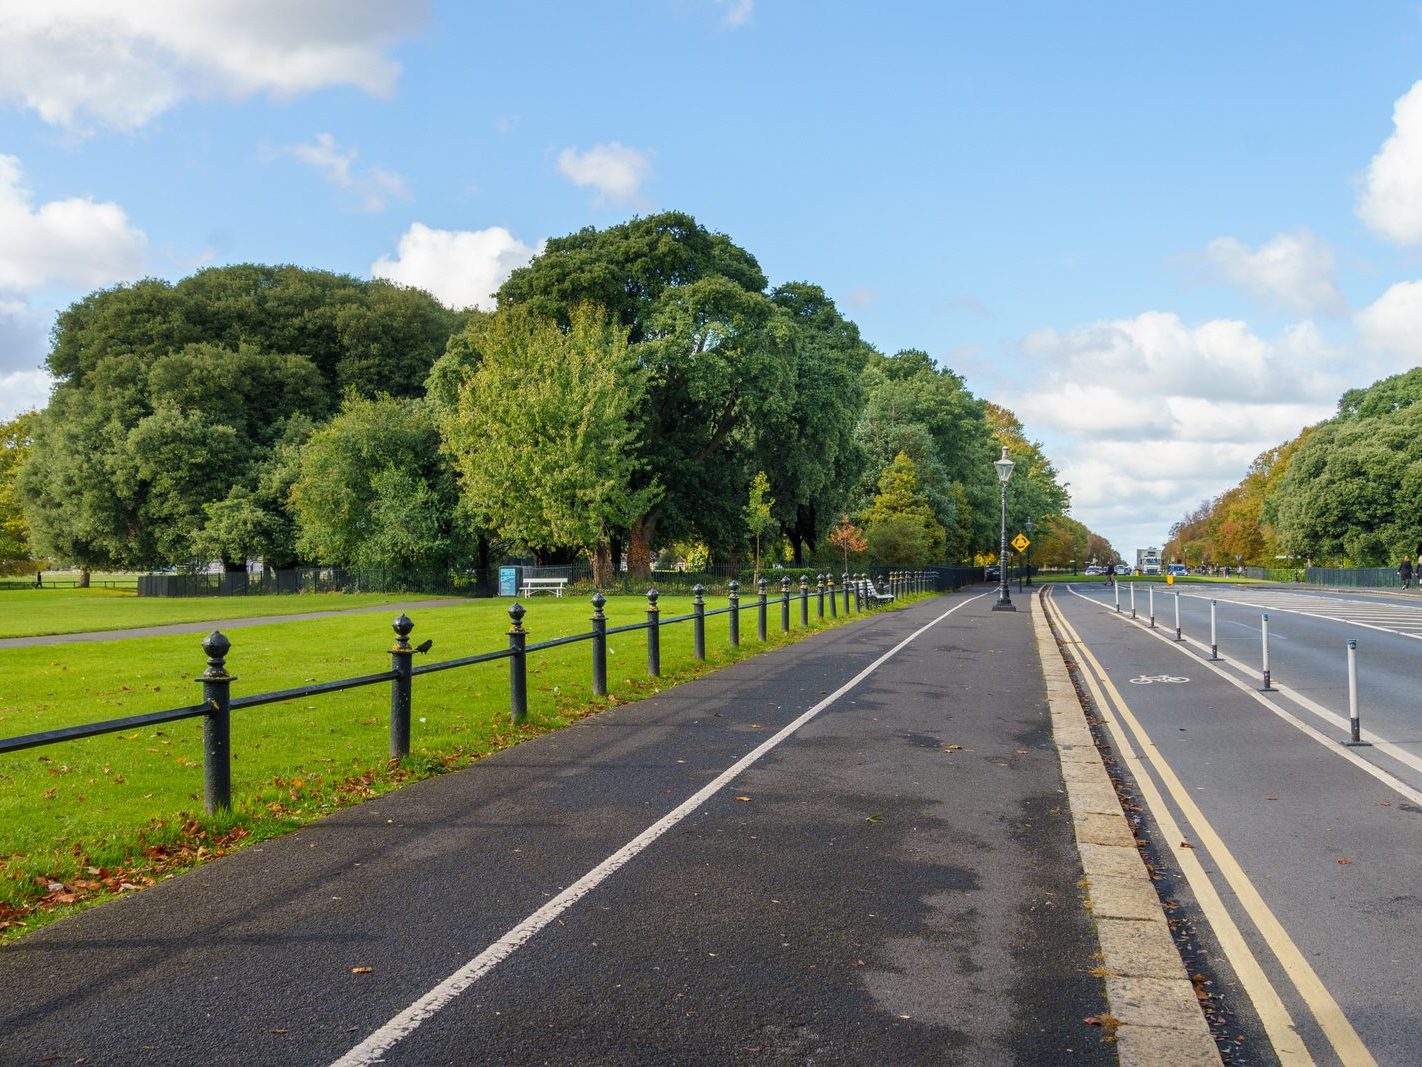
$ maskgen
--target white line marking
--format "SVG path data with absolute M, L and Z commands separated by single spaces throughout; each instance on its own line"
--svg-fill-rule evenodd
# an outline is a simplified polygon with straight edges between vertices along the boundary
M 1138 628 L 1195 660 L 1256 701 L 1279 718 L 1322 745 L 1331 753 L 1345 759 L 1406 799 L 1422 806 L 1422 793 L 1384 769 L 1358 755 L 1356 750 L 1340 746 L 1341 736 L 1330 737 L 1277 704 L 1263 693 L 1223 669 L 1219 664 L 1225 663 L 1248 677 L 1262 681 L 1262 672 L 1221 654 L 1219 661 L 1212 662 L 1203 658 L 1209 646 L 1187 635 L 1179 643 L 1163 633 L 1153 633 L 1137 620 Z M 1339 729 L 1341 734 L 1349 728 L 1347 719 L 1286 686 L 1274 684 L 1279 694 Z M 1367 729 L 1363 729 L 1360 736 L 1374 745 L 1374 751 L 1381 752 L 1416 771 L 1422 772 L 1422 759 Z M 1114 616 L 1114 610 L 1071 588 L 1073 594 Z M 1201 655 L 1197 658 L 1186 649 L 1185 644 L 1197 646 Z
M 989 594 L 982 593 L 954 606 L 895 645 L 849 681 L 787 725 L 661 819 L 643 831 L 476 956 L 333 1063 L 330 1067 L 364 1067 L 381 1062 L 388 1051 L 511 955 L 562 914 L 690 814 L 742 772 L 855 687 L 914 640 L 959 609 Z

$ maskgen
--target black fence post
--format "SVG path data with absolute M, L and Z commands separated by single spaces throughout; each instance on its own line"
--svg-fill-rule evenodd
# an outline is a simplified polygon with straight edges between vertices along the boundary
M 817 619 L 823 620 L 825 616 L 826 575 L 823 573 L 819 573 L 816 580 L 817 596 Z
M 780 583 L 781 595 L 780 599 L 781 633 L 788 633 L 790 629 L 790 582 L 788 576 L 782 576 Z
M 414 627 L 413 621 L 403 612 L 392 621 L 392 628 L 396 636 L 395 644 L 391 649 L 391 668 L 395 675 L 391 682 L 389 755 L 391 761 L 398 761 L 409 755 L 411 734 L 412 694 L 412 661 L 414 653 L 409 641 L 409 635 Z
M 762 642 L 767 641 L 767 583 L 765 577 L 760 577 L 758 584 L 759 599 L 758 606 L 758 639 Z
M 647 666 L 649 677 L 660 677 L 659 611 L 658 604 L 659 592 L 653 587 L 647 591 Z
M 809 609 L 808 594 L 809 584 L 806 576 L 803 573 L 800 578 L 799 588 L 800 616 L 800 623 L 802 627 L 807 627 L 809 623 Z
M 850 600 L 851 594 L 851 577 L 849 572 L 843 572 L 842 578 L 844 601 L 844 607 L 845 615 L 849 616 L 851 612 L 851 604 Z
M 607 622 L 604 610 L 606 599 L 599 590 L 592 598 L 593 614 L 591 618 L 593 635 L 592 640 L 592 683 L 594 696 L 607 696 L 607 645 L 606 632 Z
M 830 614 L 831 618 L 838 618 L 837 603 L 837 592 L 834 581 L 834 576 L 832 572 L 826 574 L 826 582 Z
M 705 662 L 706 658 L 705 643 L 705 606 L 704 597 L 705 589 L 703 585 L 699 583 L 694 586 L 693 617 L 694 653 L 697 662 Z
M 510 703 L 511 721 L 514 726 L 521 725 L 527 714 L 526 632 L 521 621 L 527 611 L 520 603 L 516 602 L 507 610 L 513 623 L 509 632 L 510 664 Z
M 864 611 L 863 596 L 863 578 L 862 573 L 854 576 L 854 595 L 855 611 L 860 612 Z
M 729 581 L 728 599 L 729 603 L 729 643 L 732 648 L 737 648 L 740 642 L 739 629 L 739 582 L 734 578 Z
M 204 703 L 209 709 L 204 718 L 204 803 L 208 815 L 231 808 L 230 686 L 234 678 L 225 669 L 225 657 L 231 646 L 229 639 L 216 629 L 201 644 L 207 655 L 207 667 L 201 677 Z

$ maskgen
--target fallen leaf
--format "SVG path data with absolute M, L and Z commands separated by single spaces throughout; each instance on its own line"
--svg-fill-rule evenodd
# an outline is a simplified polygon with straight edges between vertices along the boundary
M 1341 865 L 1347 865 L 1351 863 L 1351 860 L 1347 858 L 1339 858 L 1337 862 Z
M 1392 802 L 1384 800 L 1384 801 L 1379 802 L 1379 806 L 1386 807 L 1390 807 Z
M 369 966 L 356 966 L 351 969 L 351 973 L 356 974 L 365 974 L 373 972 L 373 968 Z
M 962 746 L 958 744 L 949 744 L 943 746 L 943 750 L 949 752 L 958 751 L 962 749 Z
M 1179 847 L 1189 849 L 1193 849 L 1194 847 L 1192 843 L 1185 841 L 1181 841 Z
M 870 816 L 865 819 L 866 822 L 875 823 L 879 823 L 882 817 L 876 814 Z
M 752 797 L 745 795 L 738 795 L 735 799 L 742 802 L 747 802 L 751 801 Z
M 1083 1018 L 1084 1023 L 1089 1025 L 1100 1026 L 1102 1021 L 1096 1016 L 1090 1015 Z
M 1275 801 L 1278 799 L 1277 795 L 1267 795 L 1264 799 L 1268 801 Z

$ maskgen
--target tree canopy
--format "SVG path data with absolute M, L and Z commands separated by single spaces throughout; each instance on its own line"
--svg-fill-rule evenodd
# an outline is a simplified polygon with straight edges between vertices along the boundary
M 628 347 L 626 330 L 601 309 L 584 303 L 573 310 L 566 330 L 521 305 L 512 305 L 469 325 L 466 340 L 482 357 L 449 408 L 439 408 L 445 446 L 460 476 L 461 490 L 467 509 L 478 521 L 520 546 L 537 549 L 572 545 L 590 557 L 599 583 L 611 577 L 610 545 L 615 531 L 623 529 L 655 504 L 662 491 L 659 482 L 639 479 L 641 463 L 637 447 L 642 430 L 648 374 Z

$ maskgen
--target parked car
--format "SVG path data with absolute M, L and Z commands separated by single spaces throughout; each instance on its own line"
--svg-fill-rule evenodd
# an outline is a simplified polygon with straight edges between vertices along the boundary
M 1086 576 L 1095 576 L 1104 575 L 1106 571 L 1105 567 L 1099 565 L 1094 564 L 1087 566 L 1084 572 Z
M 1184 564 L 1178 563 L 1172 563 L 1167 566 L 1166 574 L 1171 576 L 1178 577 L 1183 577 L 1188 575 L 1188 569 Z
M 984 578 L 988 581 L 1000 581 L 1000 572 L 999 565 L 993 564 L 985 567 Z

